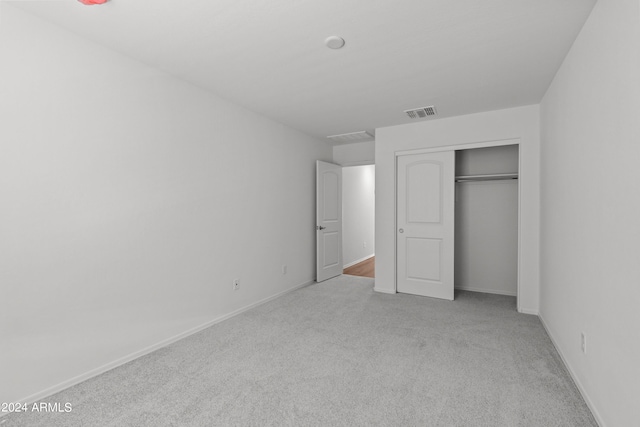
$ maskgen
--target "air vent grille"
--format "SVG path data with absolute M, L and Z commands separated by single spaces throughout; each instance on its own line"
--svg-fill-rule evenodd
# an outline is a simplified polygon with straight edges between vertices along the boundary
M 374 139 L 374 136 L 370 133 L 366 131 L 355 132 L 342 134 L 337 135 L 327 136 L 327 138 L 333 140 L 334 142 L 347 143 L 366 141 Z
M 415 109 L 406 110 L 404 111 L 411 119 L 415 119 L 424 118 L 431 116 L 435 116 L 437 113 L 435 106 L 429 106 L 427 107 L 423 107 Z

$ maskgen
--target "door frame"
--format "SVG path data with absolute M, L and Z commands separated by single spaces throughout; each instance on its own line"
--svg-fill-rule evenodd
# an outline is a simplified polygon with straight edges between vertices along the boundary
M 447 145 L 418 149 L 395 151 L 394 172 L 394 227 L 397 231 L 398 225 L 397 213 L 398 205 L 398 196 L 397 192 L 398 180 L 398 157 L 408 155 L 430 153 L 446 151 L 458 151 L 470 149 L 494 147 L 510 145 L 518 145 L 518 204 L 517 256 L 517 293 L 516 297 L 517 307 L 517 311 L 521 313 L 520 300 L 520 284 L 521 260 L 522 252 L 521 247 L 522 235 L 521 225 L 522 181 L 523 180 L 522 167 L 521 138 L 513 138 L 511 139 L 483 141 L 468 143 Z M 397 272 L 398 238 L 397 233 L 394 233 L 394 290 L 397 294 Z

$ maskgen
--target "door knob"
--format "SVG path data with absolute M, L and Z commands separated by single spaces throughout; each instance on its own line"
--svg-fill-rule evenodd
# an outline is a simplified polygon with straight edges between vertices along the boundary
M 327 228 L 323 226 L 317 226 L 317 230 L 322 230 Z
M 399 231 L 399 233 L 404 233 L 404 229 L 400 228 Z

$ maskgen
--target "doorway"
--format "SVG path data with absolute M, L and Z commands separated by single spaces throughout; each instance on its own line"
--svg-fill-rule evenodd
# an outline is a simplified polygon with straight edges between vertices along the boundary
M 343 251 L 344 267 L 343 274 L 367 277 L 374 277 L 375 255 L 375 165 L 343 166 L 342 195 L 343 225 Z

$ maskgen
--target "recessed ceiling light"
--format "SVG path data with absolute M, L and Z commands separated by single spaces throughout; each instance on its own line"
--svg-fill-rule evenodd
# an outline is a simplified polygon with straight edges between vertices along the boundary
M 343 38 L 336 36 L 329 36 L 325 41 L 326 46 L 332 49 L 338 49 L 342 48 L 345 44 L 345 40 Z
M 103 4 L 107 2 L 109 0 L 77 0 L 80 2 L 85 5 L 90 5 Z

